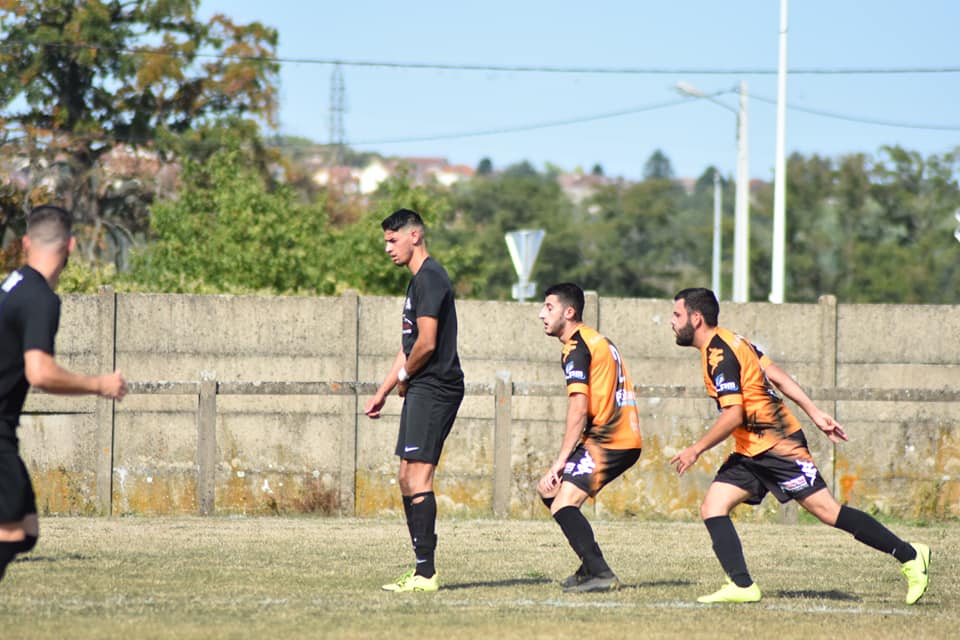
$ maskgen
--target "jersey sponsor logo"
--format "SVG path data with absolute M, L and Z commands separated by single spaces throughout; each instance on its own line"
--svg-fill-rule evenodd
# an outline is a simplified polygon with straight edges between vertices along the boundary
M 723 352 L 723 348 L 708 348 L 708 365 L 711 370 L 716 370 L 717 366 L 724 360 Z
M 739 391 L 739 385 L 737 380 L 726 381 L 723 373 L 721 372 L 714 377 L 714 386 L 718 392 L 735 392 Z
M 618 389 L 615 395 L 615 399 L 617 406 L 637 406 L 636 397 L 634 392 L 626 389 Z
M 585 380 L 587 375 L 583 371 L 576 369 L 573 362 L 567 362 L 564 368 L 565 377 L 567 381 L 574 380 Z
M 564 473 L 575 477 L 585 475 L 589 475 L 593 473 L 596 467 L 596 463 L 592 459 L 588 451 L 584 451 L 584 454 L 578 462 L 570 461 L 566 463 Z
M 14 271 L 7 276 L 0 288 L 3 291 L 8 293 L 22 281 L 24 277 L 20 272 Z
M 807 476 L 801 475 L 794 478 L 778 483 L 782 490 L 787 494 L 796 493 L 812 486 L 808 481 Z

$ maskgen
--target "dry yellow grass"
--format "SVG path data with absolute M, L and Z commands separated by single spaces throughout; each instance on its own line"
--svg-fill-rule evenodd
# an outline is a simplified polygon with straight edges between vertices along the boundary
M 765 593 L 761 604 L 733 606 L 697 606 L 695 597 L 718 587 L 723 580 L 701 523 L 594 521 L 598 537 L 625 588 L 613 594 L 565 595 L 556 583 L 575 567 L 575 559 L 553 521 L 444 520 L 441 513 L 438 565 L 444 588 L 437 594 L 389 594 L 378 587 L 406 569 L 412 557 L 401 520 L 285 518 L 124 518 L 118 519 L 44 518 L 41 541 L 34 553 L 10 566 L 0 589 L 0 636 L 4 639 L 63 638 L 281 638 L 498 638 L 779 638 L 960 638 L 960 526 L 954 523 L 923 527 L 893 526 L 904 537 L 928 542 L 933 548 L 932 587 L 916 607 L 903 604 L 905 585 L 894 560 L 860 545 L 846 534 L 819 524 L 783 525 L 743 523 L 739 525 L 751 571 Z

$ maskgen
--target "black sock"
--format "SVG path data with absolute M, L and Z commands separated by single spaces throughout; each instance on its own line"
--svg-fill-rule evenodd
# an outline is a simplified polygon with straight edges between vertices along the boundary
M 24 543 L 20 542 L 0 542 L 0 580 L 2 580 L 7 566 L 20 551 L 20 546 Z
M 747 569 L 739 537 L 729 516 L 718 516 L 705 519 L 704 523 L 711 537 L 714 552 L 720 563 L 722 568 L 727 575 L 737 586 L 742 588 L 749 587 L 753 582 Z
M 434 556 L 437 543 L 437 537 L 435 533 L 435 527 L 437 511 L 435 496 L 434 492 L 424 492 L 411 496 L 410 518 L 412 538 L 416 560 L 416 574 L 426 577 L 432 577 L 435 572 Z
M 871 516 L 859 510 L 845 506 L 841 506 L 835 527 L 852 534 L 855 539 L 881 552 L 891 554 L 901 563 L 916 559 L 916 550 L 909 543 L 901 539 Z
M 541 496 L 542 503 L 547 507 L 548 511 L 552 506 L 554 499 L 553 497 L 547 497 Z
M 557 511 L 553 516 L 576 554 L 580 557 L 587 572 L 592 576 L 607 577 L 612 576 L 612 571 L 604 559 L 589 522 L 578 508 L 573 506 L 567 506 Z
M 402 495 L 402 499 L 406 523 L 411 542 L 411 545 L 413 545 L 415 534 L 413 526 L 411 514 L 412 510 L 412 496 Z

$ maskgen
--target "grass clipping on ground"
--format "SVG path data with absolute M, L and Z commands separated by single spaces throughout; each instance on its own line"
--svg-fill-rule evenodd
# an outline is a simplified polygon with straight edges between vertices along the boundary
M 442 591 L 432 594 L 391 594 L 379 589 L 412 565 L 412 552 L 404 523 L 398 519 L 285 518 L 43 518 L 40 541 L 35 551 L 10 565 L 0 587 L 0 626 L 3 638 L 317 638 L 435 637 L 445 640 L 465 638 L 652 637 L 714 638 L 779 637 L 960 638 L 960 525 L 953 523 L 925 527 L 891 526 L 899 536 L 929 543 L 933 550 L 931 589 L 915 607 L 903 604 L 906 587 L 895 559 L 863 546 L 846 533 L 818 524 L 787 525 L 739 523 L 749 569 L 765 595 L 760 604 L 699 606 L 694 599 L 721 586 L 723 578 L 702 524 L 610 520 L 593 520 L 596 536 L 624 588 L 609 594 L 565 595 L 557 583 L 574 570 L 578 562 L 553 521 L 445 520 L 441 513 L 437 561 Z

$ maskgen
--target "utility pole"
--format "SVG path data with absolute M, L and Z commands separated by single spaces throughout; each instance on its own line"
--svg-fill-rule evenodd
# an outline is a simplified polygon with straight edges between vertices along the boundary
M 785 204 L 786 195 L 785 188 L 785 142 L 787 51 L 787 22 L 788 0 L 781 0 L 780 10 L 778 85 L 776 133 L 775 183 L 774 188 L 773 235 L 771 287 L 769 301 L 775 303 L 783 303 L 785 296 L 785 273 L 786 227 Z

